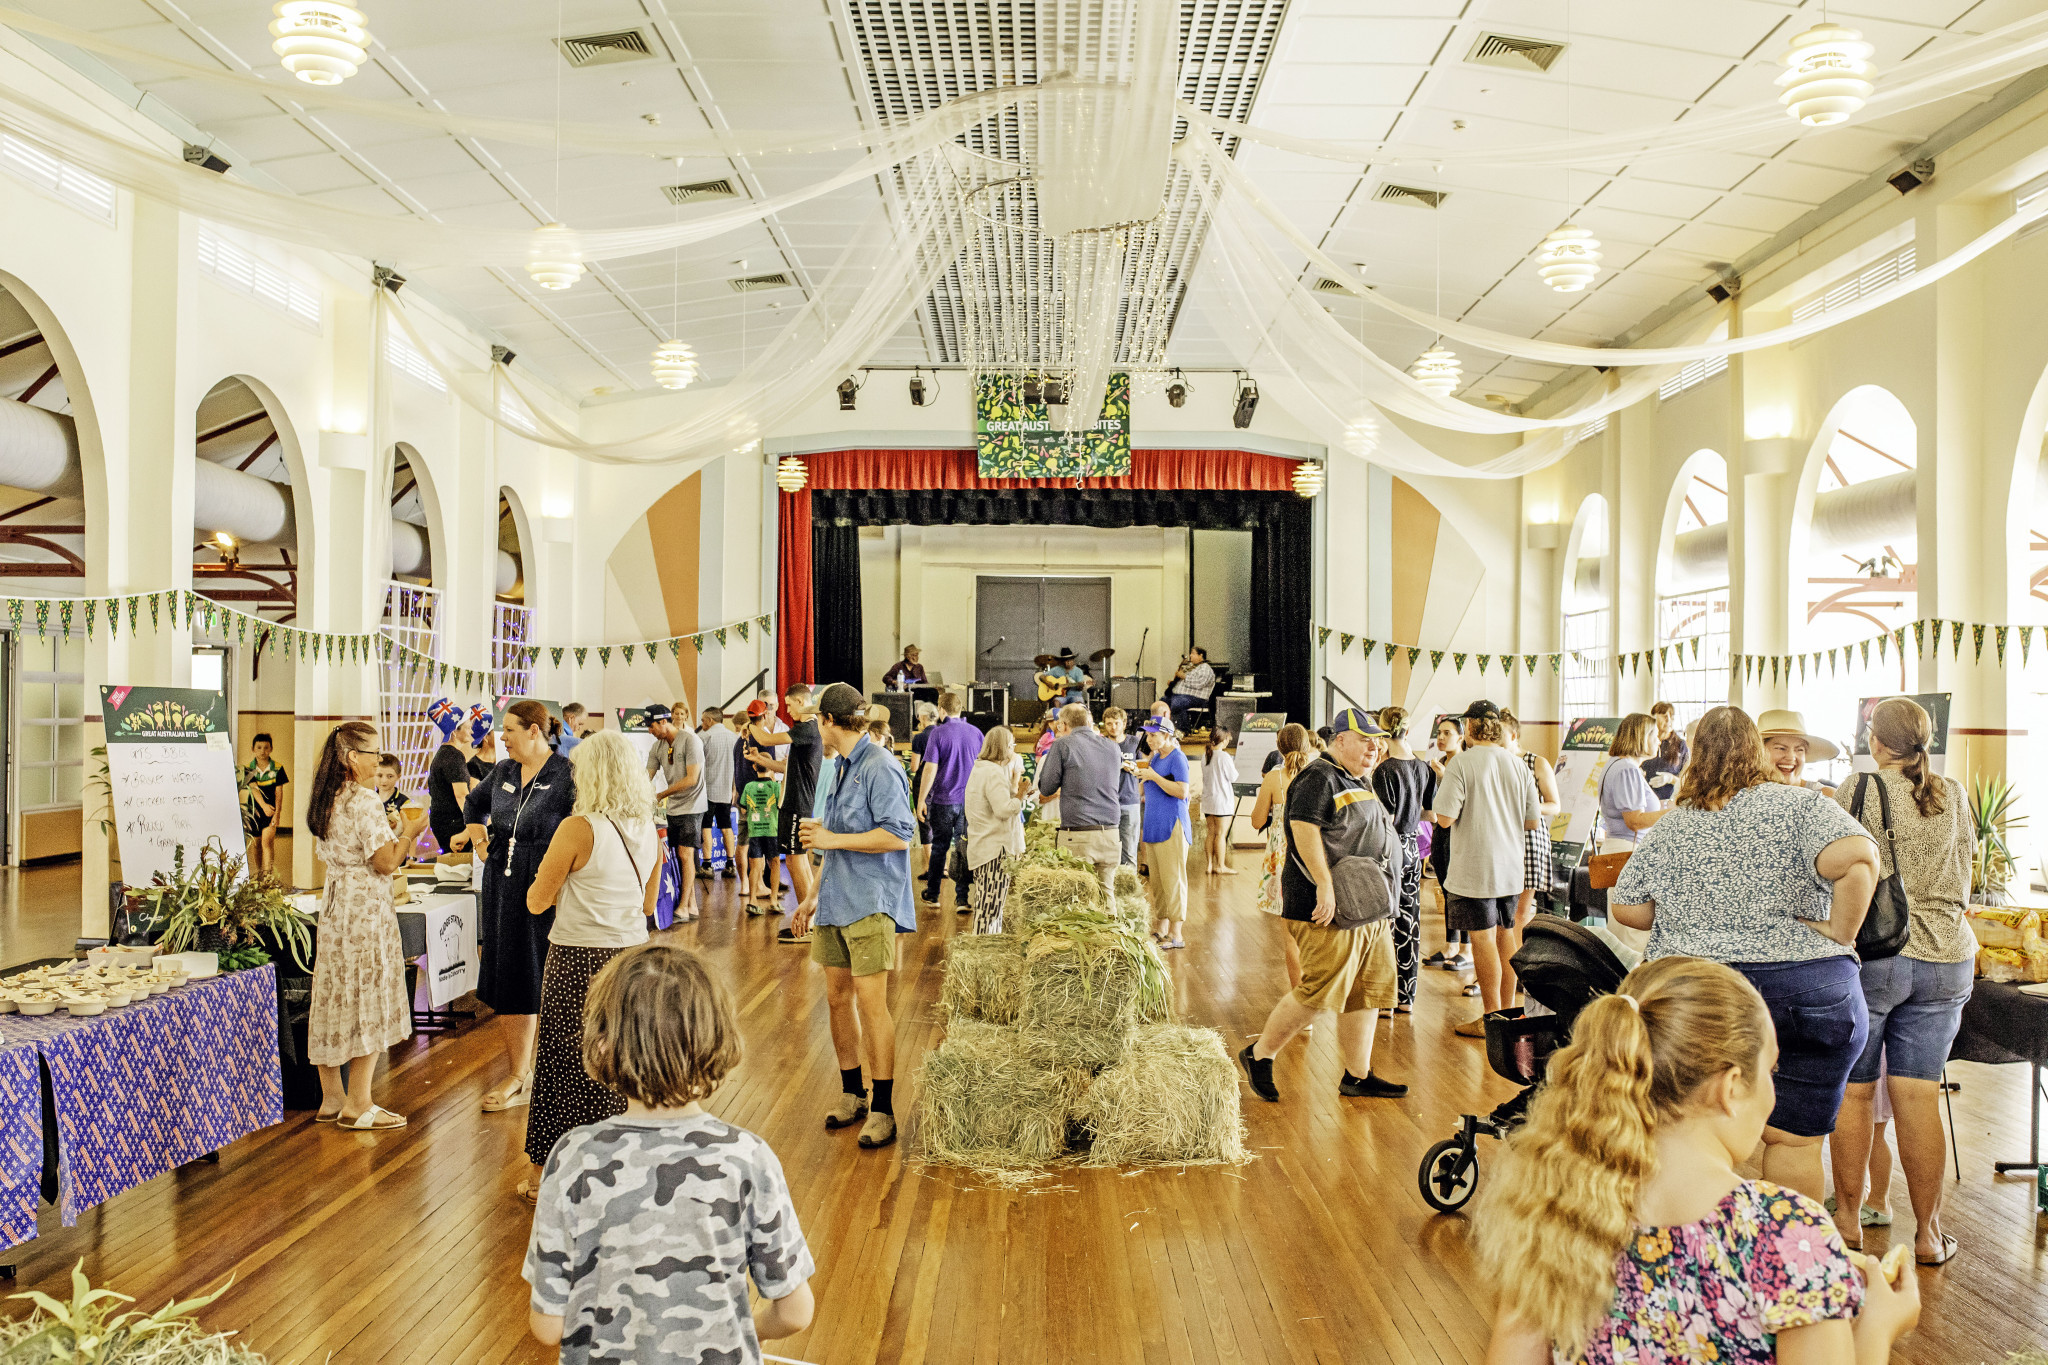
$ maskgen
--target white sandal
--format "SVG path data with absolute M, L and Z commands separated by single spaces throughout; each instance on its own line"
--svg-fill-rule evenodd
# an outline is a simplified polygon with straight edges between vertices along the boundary
M 356 1131 L 386 1131 L 407 1127 L 408 1121 L 405 1117 L 384 1109 L 380 1106 L 373 1105 L 354 1119 L 337 1119 L 338 1128 Z

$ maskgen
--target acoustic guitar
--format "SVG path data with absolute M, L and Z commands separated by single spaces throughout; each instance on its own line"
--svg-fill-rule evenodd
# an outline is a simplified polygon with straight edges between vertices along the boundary
M 1066 692 L 1068 684 L 1063 674 L 1045 671 L 1057 664 L 1057 657 L 1050 655 L 1042 654 L 1034 658 L 1034 667 L 1041 671 L 1034 674 L 1038 692 L 1038 699 L 1042 702 L 1049 702 Z

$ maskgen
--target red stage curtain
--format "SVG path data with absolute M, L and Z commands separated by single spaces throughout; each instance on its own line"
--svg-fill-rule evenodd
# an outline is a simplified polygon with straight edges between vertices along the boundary
M 778 696 L 794 684 L 814 682 L 814 614 L 811 561 L 811 497 L 808 487 L 796 492 L 779 492 L 778 598 L 776 662 Z M 778 699 L 778 711 L 786 722 L 790 720 L 785 706 Z
M 977 475 L 977 458 L 973 450 L 897 450 L 837 450 L 804 456 L 811 486 L 832 489 L 869 488 L 914 489 L 1025 488 L 1035 486 L 1071 486 L 1072 480 L 983 479 Z M 1128 487 L 1158 489 L 1289 491 L 1296 461 L 1238 450 L 1141 449 L 1132 451 L 1132 470 L 1128 476 L 1088 478 L 1082 484 L 1089 488 Z

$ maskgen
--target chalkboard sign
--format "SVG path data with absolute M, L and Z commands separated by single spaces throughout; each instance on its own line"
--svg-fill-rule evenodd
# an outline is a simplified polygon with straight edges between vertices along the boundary
M 147 884 L 159 873 L 171 874 L 177 848 L 182 847 L 188 870 L 209 840 L 217 841 L 230 855 L 242 856 L 245 845 L 225 699 L 219 692 L 177 688 L 102 686 L 101 693 L 113 811 L 119 839 L 123 879 L 131 886 Z

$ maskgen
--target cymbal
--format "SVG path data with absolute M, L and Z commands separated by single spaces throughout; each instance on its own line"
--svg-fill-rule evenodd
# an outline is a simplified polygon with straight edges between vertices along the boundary
M 1057 662 L 1056 656 L 1048 654 L 1041 654 L 1034 657 L 1034 666 L 1040 668 L 1046 668 Z
M 1105 647 L 1088 656 L 1090 662 L 1099 662 L 1111 658 L 1115 653 L 1115 649 Z

